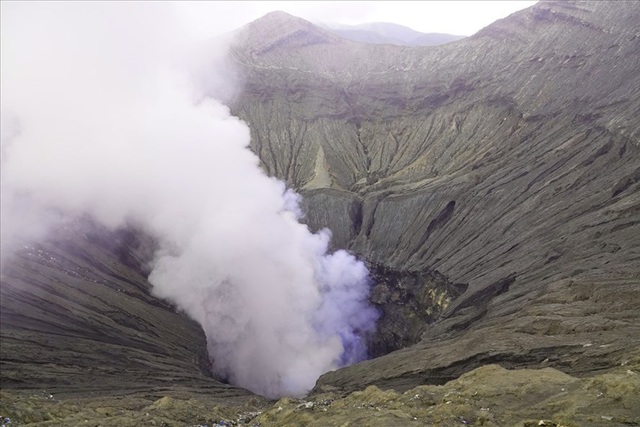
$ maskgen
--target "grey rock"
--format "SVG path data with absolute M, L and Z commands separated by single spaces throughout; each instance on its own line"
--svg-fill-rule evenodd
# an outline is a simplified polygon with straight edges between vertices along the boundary
M 638 178 L 640 161 L 640 32 L 640 10 L 634 2 L 543 2 L 495 23 L 463 41 L 438 47 L 405 47 L 361 44 L 336 38 L 311 24 L 292 19 L 293 32 L 265 34 L 262 19 L 245 28 L 231 54 L 245 77 L 244 91 L 233 105 L 233 112 L 251 124 L 253 148 L 268 173 L 279 177 L 308 197 L 304 206 L 311 229 L 332 227 L 337 247 L 347 247 L 374 265 L 405 272 L 439 271 L 452 283 L 469 284 L 465 293 L 453 300 L 435 323 L 426 319 L 420 344 L 363 364 L 327 374 L 319 383 L 354 390 L 370 383 L 398 388 L 445 381 L 488 362 L 513 367 L 546 364 L 580 375 L 619 365 L 626 348 L 640 345 L 638 332 L 640 267 L 640 202 Z M 378 290 L 372 298 L 392 298 L 395 289 Z M 410 342 L 413 329 L 396 342 Z M 416 283 L 412 292 L 418 296 L 422 288 Z M 259 50 L 251 41 L 260 39 Z

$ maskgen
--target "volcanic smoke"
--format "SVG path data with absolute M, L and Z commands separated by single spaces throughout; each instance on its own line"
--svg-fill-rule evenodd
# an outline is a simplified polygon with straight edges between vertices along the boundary
M 215 372 L 232 383 L 268 397 L 301 396 L 308 392 L 322 373 L 367 358 L 363 335 L 373 331 L 377 314 L 368 304 L 369 281 L 366 266 L 345 251 L 328 252 L 330 232 L 311 233 L 299 220 L 297 196 L 276 179 L 266 176 L 259 166 L 259 160 L 248 148 L 251 136 L 247 125 L 230 114 L 228 107 L 204 94 L 188 65 L 201 62 L 187 58 L 193 42 L 176 17 L 173 2 L 15 2 L 2 4 L 2 241 L 4 254 L 15 238 L 42 238 L 63 212 L 70 217 L 88 214 L 107 227 L 116 228 L 134 224 L 160 241 L 149 278 L 156 296 L 169 300 L 203 326 Z M 224 58 L 224 46 L 207 44 L 207 51 L 195 49 L 199 55 Z

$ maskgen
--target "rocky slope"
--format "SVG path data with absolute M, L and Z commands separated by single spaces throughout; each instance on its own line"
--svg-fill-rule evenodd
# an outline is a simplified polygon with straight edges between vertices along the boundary
M 493 24 L 467 40 L 433 48 L 364 45 L 340 39 L 300 19 L 280 13 L 270 14 L 242 30 L 232 54 L 244 77 L 244 87 L 232 110 L 252 126 L 252 148 L 259 154 L 267 171 L 304 192 L 308 223 L 314 228 L 331 227 L 337 246 L 350 248 L 373 264 L 404 272 L 438 271 L 467 289 L 461 297 L 451 295 L 442 319 L 425 330 L 419 345 L 361 365 L 326 375 L 319 383 L 355 390 L 371 383 L 402 389 L 424 383 L 442 383 L 474 367 L 495 362 L 508 366 L 555 366 L 582 375 L 621 364 L 628 349 L 640 346 L 640 294 L 640 126 L 637 120 L 640 110 L 640 9 L 637 3 L 589 2 L 544 2 Z M 427 310 L 429 305 L 416 310 L 396 303 L 382 320 Z M 414 294 L 420 293 L 423 284 L 414 282 Z M 414 316 L 418 328 L 426 319 Z M 385 348 L 407 340 L 405 336 Z
M 151 295 L 145 264 L 154 248 L 153 242 L 129 230 L 110 231 L 84 219 L 69 223 L 48 241 L 38 243 L 26 242 L 4 261 L 0 288 L 1 356 L 0 363 L 2 389 L 37 390 L 45 396 L 139 395 L 161 397 L 168 393 L 180 395 L 203 394 L 214 400 L 241 401 L 251 397 L 249 392 L 217 382 L 211 378 L 204 334 L 200 326 L 163 301 Z

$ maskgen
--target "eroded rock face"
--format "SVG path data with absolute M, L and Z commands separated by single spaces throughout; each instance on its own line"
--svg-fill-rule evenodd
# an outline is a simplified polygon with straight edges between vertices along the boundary
M 339 39 L 295 18 L 291 22 L 296 31 L 264 33 L 270 21 L 285 22 L 286 14 L 269 15 L 242 30 L 232 54 L 245 79 L 244 90 L 232 110 L 252 126 L 252 147 L 268 172 L 303 192 L 308 223 L 313 229 L 332 228 L 337 246 L 349 248 L 373 264 L 404 272 L 439 271 L 452 283 L 468 284 L 467 292 L 452 300 L 436 323 L 426 328 L 418 346 L 324 376 L 320 382 L 353 390 L 371 382 L 394 388 L 447 381 L 481 364 L 498 362 L 510 367 L 547 364 L 582 375 L 619 364 L 627 347 L 640 346 L 637 322 L 639 316 L 640 166 L 640 36 L 637 25 L 640 11 L 633 3 L 593 2 L 544 2 L 491 25 L 469 39 L 434 48 L 419 48 L 363 45 Z M 394 291 L 376 292 L 372 298 L 392 302 Z M 413 296 L 425 291 L 417 281 L 411 287 Z M 403 312 L 394 305 L 398 317 L 407 318 L 417 311 Z
M 411 345 L 420 341 L 422 333 L 426 330 L 428 326 L 440 318 L 454 299 L 461 295 L 466 289 L 466 284 L 453 284 L 444 276 L 436 271 L 426 270 L 418 272 L 400 271 L 377 265 L 370 265 L 370 269 L 373 285 L 369 301 L 382 313 L 377 323 L 376 333 L 370 338 L 370 356 L 374 358 Z
M 169 304 L 152 295 L 146 278 L 149 272 L 147 264 L 155 247 L 153 240 L 128 230 L 110 231 L 87 220 L 78 220 L 55 232 L 50 239 L 38 243 L 26 242 L 3 262 L 1 287 L 1 380 L 3 389 L 43 390 L 56 396 L 123 394 L 141 394 L 147 396 L 161 396 L 169 392 L 184 395 L 196 392 L 209 395 L 213 398 L 233 401 L 247 398 L 251 393 L 218 382 L 211 377 L 205 337 L 200 325 L 178 312 Z

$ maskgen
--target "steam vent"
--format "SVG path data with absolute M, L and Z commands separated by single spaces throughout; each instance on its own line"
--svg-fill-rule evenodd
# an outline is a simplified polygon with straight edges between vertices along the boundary
M 22 31 L 11 32 L 21 16 L 3 3 L 2 63 L 2 267 L 0 293 L 0 424 L 54 426 L 595 426 L 640 426 L 640 1 L 544 1 L 497 21 L 469 37 L 434 46 L 362 42 L 282 12 L 272 12 L 231 33 L 223 56 L 213 42 L 203 50 L 215 58 L 197 74 L 207 98 L 196 105 L 183 84 L 173 84 L 171 72 L 151 78 L 148 70 L 166 65 L 174 43 L 162 14 L 129 31 L 127 25 L 149 12 L 143 6 L 123 21 L 116 50 L 100 34 L 113 34 L 110 15 L 41 14 Z M 77 39 L 74 30 L 91 27 L 97 35 Z M 16 16 L 12 28 L 5 24 L 5 16 Z

